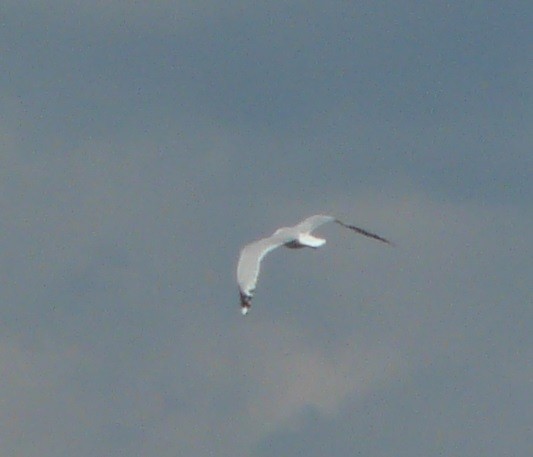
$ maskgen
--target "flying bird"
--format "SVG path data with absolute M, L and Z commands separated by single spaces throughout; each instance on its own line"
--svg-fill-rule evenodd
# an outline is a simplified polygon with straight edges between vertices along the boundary
M 237 279 L 240 295 L 241 312 L 245 316 L 250 309 L 259 274 L 261 261 L 266 254 L 279 247 L 298 248 L 308 247 L 316 249 L 325 244 L 326 240 L 310 235 L 313 230 L 329 222 L 334 222 L 357 233 L 391 245 L 390 241 L 364 229 L 345 223 L 330 215 L 314 215 L 304 220 L 295 226 L 279 228 L 269 237 L 258 240 L 247 245 L 241 250 L 237 268 Z

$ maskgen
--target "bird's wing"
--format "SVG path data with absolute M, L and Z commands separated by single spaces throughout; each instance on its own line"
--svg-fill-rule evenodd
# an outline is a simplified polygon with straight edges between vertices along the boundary
M 378 235 L 361 228 L 348 224 L 345 223 L 335 218 L 335 222 L 346 228 L 350 229 L 354 231 L 359 234 L 381 241 L 390 245 L 393 245 L 390 241 Z
M 260 269 L 260 262 L 265 255 L 271 251 L 282 245 L 289 240 L 285 237 L 275 235 L 253 242 L 245 246 L 241 251 L 237 268 L 237 280 L 241 294 L 251 299 L 255 289 Z
M 304 233 L 308 233 L 312 231 L 322 225 L 329 222 L 335 221 L 336 219 L 335 217 L 326 215 L 314 215 L 307 218 L 295 226 L 298 232 Z
M 384 242 L 391 245 L 393 244 L 390 241 L 374 233 L 368 231 L 359 227 L 353 225 L 347 224 L 339 220 L 332 216 L 326 215 L 314 215 L 304 220 L 295 226 L 298 232 L 304 233 L 308 233 L 314 230 L 320 226 L 329 222 L 333 221 L 339 224 L 344 227 L 352 230 L 362 235 Z

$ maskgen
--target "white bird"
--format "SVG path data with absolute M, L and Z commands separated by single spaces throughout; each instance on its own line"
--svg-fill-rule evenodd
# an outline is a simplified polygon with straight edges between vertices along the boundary
M 239 288 L 240 296 L 241 311 L 243 315 L 247 314 L 250 308 L 260 269 L 260 264 L 263 257 L 271 251 L 281 246 L 292 248 L 301 248 L 305 247 L 318 248 L 326 243 L 325 239 L 315 237 L 310 233 L 318 227 L 329 222 L 334 222 L 365 236 L 370 237 L 388 244 L 392 244 L 390 241 L 366 230 L 343 222 L 332 216 L 324 215 L 314 215 L 304 220 L 298 224 L 292 227 L 285 227 L 277 229 L 272 236 L 258 240 L 247 245 L 241 250 L 237 268 L 237 280 Z

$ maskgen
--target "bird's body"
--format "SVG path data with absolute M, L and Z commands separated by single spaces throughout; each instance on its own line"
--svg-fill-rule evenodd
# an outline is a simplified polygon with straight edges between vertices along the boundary
M 325 244 L 327 240 L 310 235 L 312 231 L 322 225 L 329 222 L 335 222 L 360 234 L 390 244 L 389 241 L 375 234 L 354 226 L 346 224 L 332 216 L 324 215 L 315 215 L 306 219 L 293 227 L 284 227 L 276 230 L 272 236 L 258 240 L 247 245 L 241 250 L 237 268 L 237 279 L 240 295 L 241 310 L 243 315 L 247 314 L 251 306 L 251 302 L 255 289 L 260 269 L 260 263 L 264 256 L 278 247 L 283 246 L 294 249 L 306 247 L 317 248 Z

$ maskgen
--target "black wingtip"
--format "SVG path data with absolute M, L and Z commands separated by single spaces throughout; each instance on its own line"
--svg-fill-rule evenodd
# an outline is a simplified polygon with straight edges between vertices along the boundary
M 367 237 L 372 238 L 385 243 L 391 246 L 395 245 L 390 241 L 374 233 L 368 231 L 359 227 L 354 226 L 349 224 L 347 224 L 337 219 L 336 218 L 335 222 L 358 233 Z
M 251 307 L 251 304 L 252 296 L 248 294 L 242 293 L 244 292 L 240 291 L 240 301 L 241 311 L 242 315 L 246 315 L 249 311 Z

